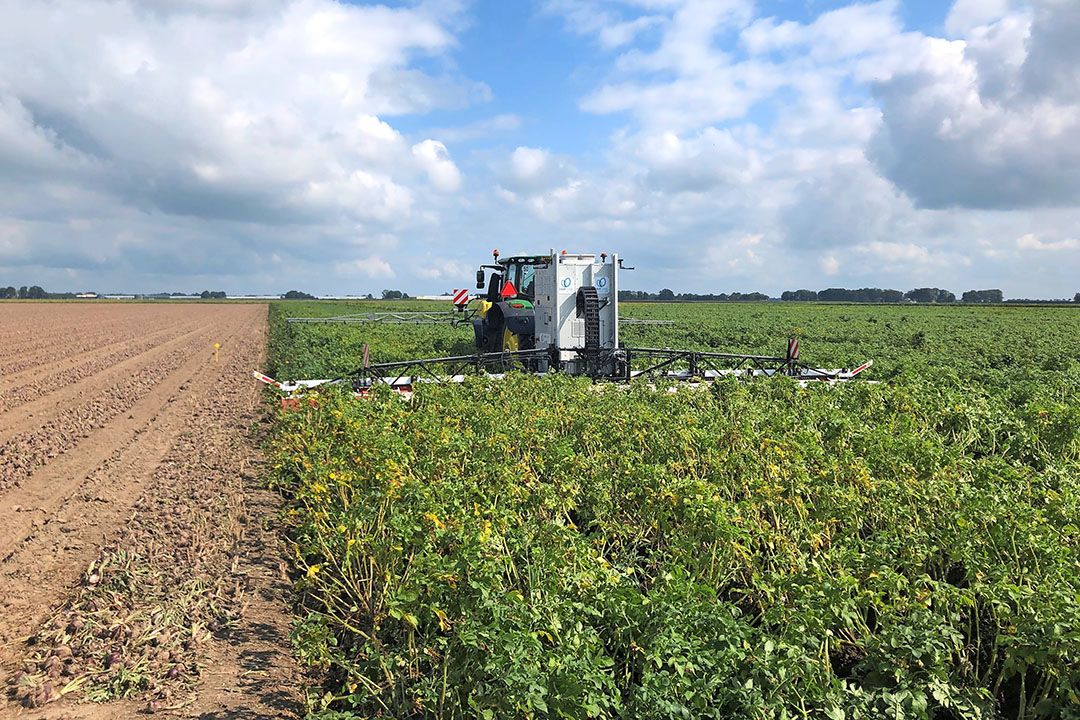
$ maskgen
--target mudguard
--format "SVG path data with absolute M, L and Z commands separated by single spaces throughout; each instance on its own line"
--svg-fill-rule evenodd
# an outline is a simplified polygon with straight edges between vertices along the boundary
M 484 320 L 477 318 L 473 318 L 471 322 L 474 332 L 474 336 L 475 344 L 478 349 L 484 349 Z
M 535 310 L 531 307 L 515 308 L 509 302 L 503 301 L 496 305 L 502 317 L 505 328 L 514 334 L 531 340 L 534 336 L 535 326 Z

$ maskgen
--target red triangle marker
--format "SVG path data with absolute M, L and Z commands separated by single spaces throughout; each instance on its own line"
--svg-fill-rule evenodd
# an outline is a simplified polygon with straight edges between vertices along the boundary
M 512 282 L 508 280 L 503 286 L 501 290 L 501 297 L 505 299 L 513 297 L 517 294 L 516 288 L 513 286 Z

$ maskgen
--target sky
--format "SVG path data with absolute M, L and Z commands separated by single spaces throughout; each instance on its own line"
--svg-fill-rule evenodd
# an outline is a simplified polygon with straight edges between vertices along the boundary
M 696 292 L 765 292 L 832 287 L 1003 289 L 1007 297 L 1071 298 L 1080 288 L 1080 1 L 1071 0 L 877 0 L 426 0 L 373 4 L 324 0 L 0 0 L 0 285 L 40 285 L 50 290 L 276 293 L 295 288 L 317 294 L 378 294 L 385 287 L 432 295 L 467 286 L 495 247 L 505 254 L 557 251 L 618 253 L 635 270 L 620 279 L 623 288 Z

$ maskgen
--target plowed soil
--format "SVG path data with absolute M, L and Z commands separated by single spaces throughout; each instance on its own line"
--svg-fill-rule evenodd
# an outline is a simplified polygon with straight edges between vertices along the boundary
M 300 712 L 298 674 L 289 653 L 285 576 L 275 526 L 277 497 L 258 488 L 261 458 L 258 450 L 259 390 L 250 374 L 263 363 L 266 344 L 266 307 L 257 305 L 143 305 L 0 303 L 0 674 L 9 681 L 0 690 L 0 718 L 140 718 L 148 710 L 183 717 L 291 717 Z M 87 701 L 90 687 L 113 678 L 120 668 L 143 674 L 134 686 Z M 187 642 L 168 646 L 169 621 L 189 630 Z M 84 623 L 112 626 L 93 636 L 82 631 Z M 124 593 L 103 590 L 107 584 L 124 579 Z M 102 669 L 101 656 L 114 659 Z

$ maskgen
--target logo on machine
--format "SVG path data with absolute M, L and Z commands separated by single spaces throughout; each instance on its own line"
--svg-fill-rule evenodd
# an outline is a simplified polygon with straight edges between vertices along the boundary
M 598 293 L 602 294 L 608 292 L 608 279 L 604 277 L 600 277 L 596 279 L 595 285 Z
M 572 287 L 573 281 L 571 277 L 567 276 L 562 279 L 560 284 L 563 289 L 569 289 Z

